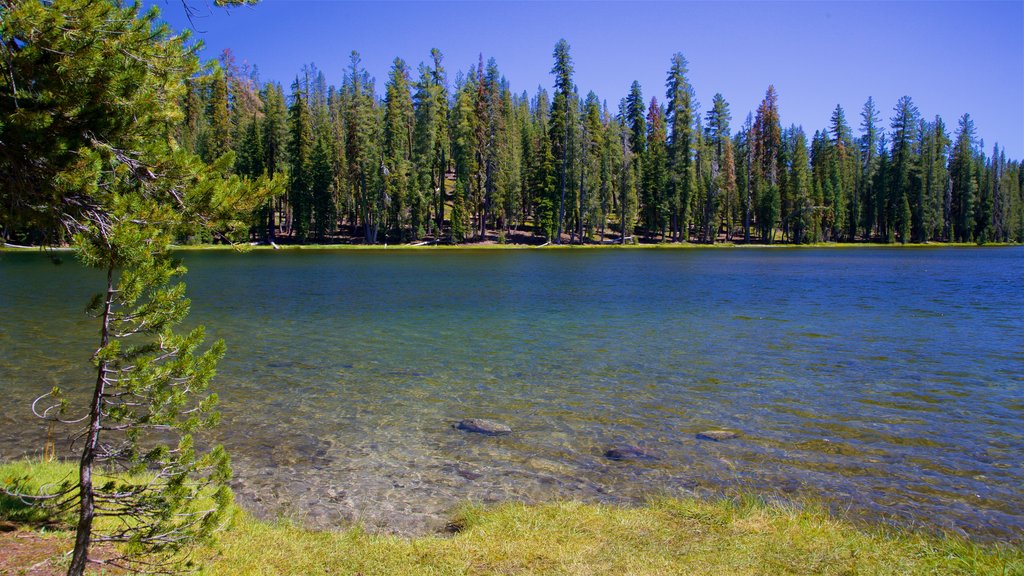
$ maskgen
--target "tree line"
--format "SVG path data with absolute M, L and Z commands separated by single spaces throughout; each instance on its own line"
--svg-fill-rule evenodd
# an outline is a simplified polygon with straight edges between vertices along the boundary
M 802 127 L 781 125 L 777 91 L 770 85 L 760 105 L 734 130 L 729 103 L 716 93 L 709 110 L 701 114 L 683 54 L 672 55 L 666 77 L 664 100 L 646 99 L 638 81 L 613 109 L 592 91 L 582 97 L 574 81 L 569 43 L 560 39 L 553 51 L 554 88 L 514 94 L 494 59 L 481 59 L 450 80 L 440 50 L 415 69 L 399 57 L 394 60 L 381 95 L 355 51 L 340 86 L 330 86 L 315 65 L 305 66 L 286 90 L 276 82 L 261 83 L 254 69 L 238 65 L 227 50 L 210 73 L 192 77 L 181 103 L 185 118 L 176 131 L 177 142 L 209 163 L 231 161 L 238 177 L 262 181 L 271 194 L 258 210 L 237 217 L 248 225 L 248 240 L 268 242 L 455 243 L 484 241 L 538 243 L 721 242 L 1024 242 L 1024 171 L 996 144 L 988 156 L 968 113 L 959 119 L 953 134 L 939 115 L 927 120 L 908 96 L 898 99 L 887 125 L 875 100 L 867 98 L 854 131 L 843 107 L 837 105 L 826 126 L 809 135 Z M 210 232 L 183 230 L 181 241 L 210 242 Z

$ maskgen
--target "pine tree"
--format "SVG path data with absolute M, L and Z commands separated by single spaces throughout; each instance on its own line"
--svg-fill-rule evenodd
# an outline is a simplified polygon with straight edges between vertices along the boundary
M 554 242 L 560 245 L 565 219 L 566 191 L 571 185 L 570 166 L 575 137 L 575 121 L 573 113 L 577 107 L 572 82 L 573 67 L 568 44 L 564 39 L 560 39 L 555 47 L 553 55 L 555 62 L 551 72 L 555 77 L 555 90 L 549 129 L 551 148 L 558 171 L 557 227 L 556 228 Z
M 411 215 L 408 211 L 410 206 L 420 202 L 414 198 L 419 192 L 411 185 L 412 153 L 415 119 L 407 66 L 401 58 L 395 58 L 385 90 L 383 136 L 383 161 L 387 171 L 384 181 L 385 194 L 389 202 L 389 228 L 399 242 L 404 241 L 406 228 L 410 223 Z
M 386 212 L 386 198 L 383 179 L 386 171 L 382 161 L 379 145 L 380 119 L 375 103 L 373 83 L 365 69 L 361 68 L 361 59 L 358 52 L 353 51 L 350 56 L 350 65 L 344 81 L 343 90 L 345 102 L 345 158 L 347 162 L 348 182 L 352 189 L 351 193 L 358 222 L 362 227 L 364 242 L 376 245 L 378 233 Z
M 722 211 L 727 241 L 732 241 L 736 223 L 741 220 L 738 192 L 739 188 L 735 166 L 735 153 L 732 139 L 725 138 L 718 180 L 718 187 L 722 195 Z
M 877 228 L 877 215 L 879 211 L 875 198 L 876 193 L 873 186 L 878 166 L 878 157 L 876 152 L 879 145 L 879 137 L 878 126 L 881 120 L 872 98 L 868 97 L 861 114 L 861 125 L 862 135 L 860 139 L 861 162 L 858 194 L 860 199 L 861 211 L 860 225 L 865 237 L 870 237 Z
M 893 228 L 888 237 L 896 236 L 903 244 L 920 235 L 921 230 L 911 230 L 915 211 L 921 210 L 916 201 L 912 207 L 910 192 L 917 188 L 915 158 L 913 147 L 919 119 L 919 112 L 909 96 L 904 96 L 897 102 L 891 122 L 892 136 L 892 174 L 889 180 L 889 199 L 890 207 L 889 220 Z
M 667 160 L 668 162 L 666 123 L 664 112 L 657 99 L 652 97 L 647 113 L 647 138 L 648 146 L 645 152 L 643 163 L 647 168 L 643 174 L 643 180 L 641 205 L 643 211 L 641 217 L 642 224 L 649 240 L 665 229 L 669 217 Z
M 689 227 L 691 216 L 689 209 L 697 188 L 695 167 L 693 161 L 695 138 L 693 131 L 694 117 L 693 90 L 686 77 L 688 63 L 681 53 L 676 53 L 672 58 L 671 65 L 666 82 L 667 120 L 670 129 L 668 137 L 668 174 L 672 232 L 676 241 L 687 241 L 689 237 Z
M 945 193 L 948 186 L 947 160 L 950 141 L 941 118 L 937 115 L 933 123 L 922 123 L 921 165 L 921 194 L 923 207 L 922 222 L 923 236 L 919 241 L 940 240 L 949 235 L 945 232 L 949 212 L 945 204 Z
M 324 243 L 328 236 L 333 233 L 337 220 L 337 211 L 334 196 L 332 155 L 333 156 L 332 143 L 328 126 L 317 128 L 317 133 L 313 147 L 310 154 L 309 167 L 309 199 L 313 220 L 312 232 L 317 242 Z
M 292 220 L 291 225 L 296 241 L 304 243 L 309 232 L 312 219 L 312 198 L 310 171 L 310 158 L 313 144 L 312 125 L 306 98 L 301 89 L 300 81 L 297 77 L 292 86 L 291 104 L 288 118 L 289 130 L 288 153 L 289 160 L 288 181 L 288 200 L 292 210 Z
M 974 238 L 974 217 L 975 197 L 977 193 L 977 183 L 974 171 L 975 139 L 974 123 L 970 115 L 966 114 L 960 118 L 952 154 L 949 160 L 949 177 L 951 181 L 952 202 L 950 208 L 950 219 L 952 223 L 954 242 L 971 242 Z
M 190 308 L 182 284 L 172 281 L 185 270 L 169 256 L 177 226 L 209 217 L 214 206 L 245 212 L 249 209 L 234 202 L 248 193 L 230 173 L 230 155 L 208 167 L 177 145 L 172 134 L 183 118 L 179 105 L 188 79 L 199 70 L 198 60 L 182 36 L 175 36 L 158 20 L 157 11 L 84 0 L 4 4 L 2 44 L 19 48 L 5 51 L 5 73 L 0 79 L 0 141 L 19 153 L 0 153 L 0 195 L 14 194 L 32 210 L 23 217 L 43 225 L 56 222 L 68 232 L 83 263 L 103 271 L 104 288 L 89 307 L 99 323 L 99 343 L 91 360 L 95 373 L 88 405 L 78 406 L 54 390 L 55 405 L 35 404 L 41 416 L 75 423 L 83 431 L 75 447 L 81 450 L 78 475 L 64 483 L 50 502 L 75 511 L 77 518 L 75 545 L 68 569 L 69 576 L 82 575 L 95 542 L 125 543 L 105 563 L 127 569 L 172 572 L 186 568 L 188 548 L 206 541 L 224 523 L 231 498 L 227 485 L 230 474 L 227 455 L 220 447 L 204 453 L 197 449 L 193 434 L 216 422 L 215 398 L 207 388 L 224 347 L 220 342 L 202 351 L 203 329 L 177 334 L 173 330 Z M 114 521 L 100 526 L 93 522 L 101 513 Z M 136 475 L 114 475 L 114 464 Z
M 533 104 L 532 125 L 532 133 L 533 167 L 529 181 L 533 199 L 534 233 L 542 235 L 551 242 L 557 229 L 557 206 L 553 200 L 557 191 L 555 161 L 549 136 L 549 102 L 547 92 L 540 87 Z
M 480 86 L 480 92 L 478 100 L 479 123 L 483 131 L 482 159 L 484 178 L 484 190 L 479 221 L 479 234 L 482 239 L 486 239 L 488 226 L 495 218 L 503 201 L 502 196 L 504 189 L 500 187 L 499 181 L 502 159 L 507 157 L 505 135 L 506 129 L 505 102 L 503 98 L 503 82 L 495 60 L 491 57 L 488 61 Z
M 210 80 L 210 95 L 207 114 L 209 118 L 207 135 L 204 149 L 206 153 L 204 160 L 209 163 L 227 153 L 232 149 L 232 128 L 228 94 L 228 82 L 223 69 L 216 68 Z
M 433 67 L 420 64 L 420 77 L 416 85 L 416 93 L 414 99 L 415 119 L 414 142 L 414 155 L 418 181 L 416 185 L 420 194 L 427 197 L 435 215 L 434 223 L 439 237 L 444 223 L 446 194 L 445 185 L 445 175 L 448 157 L 448 99 L 445 72 L 442 64 L 443 56 L 439 50 L 432 49 Z M 422 214 L 427 216 L 426 206 Z
M 790 196 L 793 200 L 792 231 L 792 238 L 794 243 L 803 243 L 811 241 L 812 237 L 807 232 L 814 224 L 814 206 L 811 196 L 811 179 L 809 168 L 806 137 L 802 129 L 796 128 L 792 131 L 793 139 L 792 148 L 791 173 L 787 180 L 791 188 Z
M 272 179 L 286 170 L 286 143 L 288 138 L 287 111 L 282 87 L 278 84 L 269 83 L 264 86 L 263 96 L 264 102 L 263 106 L 264 112 L 261 130 L 261 149 L 264 156 L 262 164 L 268 177 Z M 266 227 L 266 239 L 270 242 L 275 241 L 279 198 L 269 197 L 264 212 Z
M 637 183 L 641 178 L 642 172 L 639 157 L 646 148 L 644 126 L 643 106 L 639 83 L 634 81 L 631 90 L 630 96 L 621 102 L 618 119 L 621 149 L 619 176 L 619 207 L 620 243 L 624 244 L 628 241 L 632 240 L 638 212 L 639 202 Z M 634 139 L 640 139 L 639 145 Z
M 758 223 L 763 241 L 771 244 L 774 239 L 774 230 L 781 211 L 781 200 L 779 188 L 779 162 L 782 144 L 777 103 L 778 98 L 774 86 L 769 86 L 765 96 L 758 109 L 753 126 L 753 167 Z
M 728 104 L 720 93 L 716 93 L 713 99 L 712 109 L 707 112 L 706 140 L 711 148 L 711 183 L 705 208 L 706 236 L 713 242 L 716 236 L 721 219 L 720 214 L 728 214 L 735 202 L 735 177 L 729 126 L 731 118 Z M 727 237 L 729 236 L 727 224 Z
M 976 190 L 977 190 L 974 214 L 974 239 L 980 245 L 991 241 L 994 201 L 992 185 L 990 181 L 991 173 L 987 168 L 987 164 L 982 147 L 976 157 L 976 165 L 975 172 L 978 180 Z
M 607 212 L 602 190 L 605 147 L 605 129 L 602 118 L 601 106 L 597 95 L 591 90 L 584 101 L 582 132 L 582 161 L 583 165 L 581 173 L 581 218 L 585 225 L 581 224 L 580 236 L 588 238 L 592 237 L 595 228 L 603 229 Z M 585 226 L 586 232 L 582 231 Z
M 478 111 L 480 92 L 478 70 L 481 66 L 470 68 L 470 74 L 457 83 L 455 101 L 451 117 L 452 150 L 456 174 L 456 196 L 461 195 L 462 211 L 461 218 L 471 217 L 478 197 L 482 195 L 484 180 L 481 144 L 484 139 L 485 129 L 480 124 L 480 115 Z M 451 225 L 455 226 L 455 214 Z
M 859 216 L 858 197 L 855 190 L 855 158 L 851 130 L 846 121 L 844 109 L 837 104 L 832 116 L 829 132 L 831 137 L 830 144 L 830 162 L 831 196 L 827 200 L 827 209 L 831 214 L 830 239 L 841 240 L 844 234 L 852 241 L 854 237 Z
M 245 124 L 246 128 L 243 134 L 235 160 L 235 172 L 241 176 L 253 179 L 263 175 L 265 171 L 263 163 L 264 157 L 260 132 L 260 121 L 254 116 Z

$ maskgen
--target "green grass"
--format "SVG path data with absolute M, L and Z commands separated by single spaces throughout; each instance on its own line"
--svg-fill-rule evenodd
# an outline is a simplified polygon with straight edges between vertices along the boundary
M 752 497 L 716 501 L 661 499 L 636 507 L 559 502 L 537 505 L 510 503 L 495 507 L 465 506 L 451 520 L 460 529 L 454 535 L 431 535 L 412 538 L 367 533 L 359 527 L 336 531 L 308 530 L 287 521 L 263 522 L 240 510 L 215 547 L 200 551 L 206 575 L 307 575 L 311 574 L 418 575 L 548 574 L 569 575 L 801 574 L 940 575 L 971 574 L 1024 575 L 1024 550 L 1018 546 L 979 543 L 952 536 L 938 537 L 903 530 L 857 526 L 833 516 L 814 504 L 799 507 L 766 503 Z M 19 477 L 35 486 L 58 481 L 74 471 L 73 464 L 20 462 L 0 466 L 0 484 Z M 0 500 L 0 518 L 31 524 L 51 520 L 7 500 Z
M 636 508 L 563 502 L 539 505 L 507 504 L 493 508 L 466 507 L 456 518 L 463 529 L 453 537 L 427 536 L 412 539 L 368 534 L 358 529 L 335 532 L 311 531 L 286 523 L 266 524 L 241 513 L 221 541 L 218 552 L 204 574 L 359 574 L 363 575 L 562 574 L 568 575 L 757 574 L 1024 574 L 1024 552 L 1019 548 L 978 544 L 951 537 L 939 538 L 901 531 L 865 530 L 835 519 L 819 508 L 800 510 L 749 499 L 740 501 L 661 500 Z

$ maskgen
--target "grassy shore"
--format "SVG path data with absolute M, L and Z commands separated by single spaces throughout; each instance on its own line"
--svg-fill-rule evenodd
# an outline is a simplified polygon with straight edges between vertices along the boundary
M 453 533 L 411 538 L 372 534 L 357 527 L 333 531 L 308 530 L 287 521 L 262 522 L 240 509 L 215 546 L 201 551 L 207 575 L 307 574 L 414 575 L 555 574 L 565 575 L 806 574 L 863 574 L 880 575 L 971 574 L 1024 575 L 1024 551 L 1018 546 L 978 543 L 952 536 L 940 537 L 882 527 L 860 528 L 813 506 L 796 507 L 771 504 L 750 497 L 730 500 L 660 499 L 639 508 L 563 502 L 534 505 L 511 503 L 489 508 L 467 505 L 452 516 Z M 23 533 L 47 526 L 53 574 L 61 567 L 57 551 L 71 546 L 71 534 L 48 518 L 8 498 L 0 502 L 0 520 L 18 523 Z M 74 471 L 71 465 L 18 462 L 0 466 L 0 484 L 14 477 L 30 477 L 33 484 L 53 482 Z M 2 548 L 7 540 L 0 540 L 0 556 L 14 556 L 17 551 Z

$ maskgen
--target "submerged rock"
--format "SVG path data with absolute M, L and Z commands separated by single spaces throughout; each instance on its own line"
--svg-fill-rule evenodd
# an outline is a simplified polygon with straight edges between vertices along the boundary
M 659 458 L 656 454 L 643 448 L 632 446 L 623 446 L 609 449 L 604 452 L 604 456 L 609 459 L 617 461 L 630 460 L 658 460 Z
M 710 430 L 701 432 L 696 435 L 696 438 L 700 440 L 720 441 L 738 438 L 740 435 L 736 432 L 725 430 Z
M 478 433 L 488 435 L 503 435 L 510 434 L 513 430 L 508 426 L 501 423 L 484 419 L 470 418 L 461 421 L 454 426 L 457 429 L 469 432 Z

